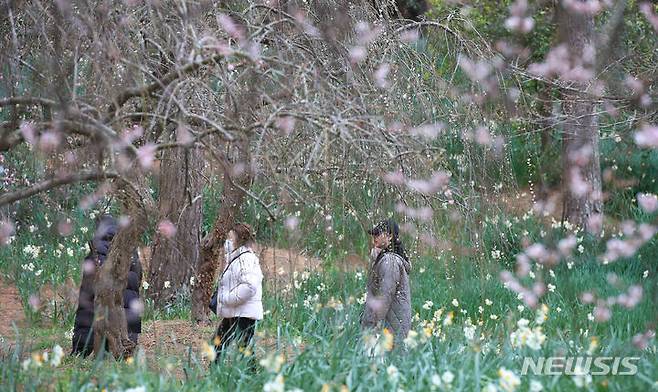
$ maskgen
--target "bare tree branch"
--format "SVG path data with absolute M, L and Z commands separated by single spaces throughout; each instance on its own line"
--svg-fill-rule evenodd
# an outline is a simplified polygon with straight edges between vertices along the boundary
M 60 176 L 47 180 L 43 181 L 28 188 L 10 192 L 0 196 L 0 207 L 10 204 L 16 201 L 28 198 L 35 195 L 52 189 L 61 186 L 81 182 L 96 181 L 119 177 L 119 174 L 115 172 L 95 172 L 84 172 Z

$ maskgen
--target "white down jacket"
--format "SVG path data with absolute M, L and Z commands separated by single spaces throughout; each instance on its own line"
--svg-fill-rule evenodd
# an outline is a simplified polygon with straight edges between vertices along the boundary
M 242 317 L 258 320 L 263 319 L 262 292 L 262 284 L 263 278 L 258 257 L 249 247 L 243 246 L 234 250 L 231 241 L 226 241 L 225 250 L 226 257 L 225 270 L 218 287 L 218 315 L 225 318 Z

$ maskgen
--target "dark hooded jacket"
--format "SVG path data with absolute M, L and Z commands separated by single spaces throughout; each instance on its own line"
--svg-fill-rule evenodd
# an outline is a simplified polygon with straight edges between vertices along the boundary
M 95 275 L 106 259 L 110 248 L 111 242 L 118 230 L 118 223 L 112 216 L 104 216 L 98 224 L 92 241 L 90 243 L 91 250 L 88 256 L 84 259 L 82 267 L 83 275 L 79 295 L 78 307 L 76 313 L 74 328 L 74 351 L 76 346 L 75 341 L 88 335 L 94 320 L 94 302 L 95 292 L 94 283 Z M 135 250 L 128 275 L 127 286 L 123 293 L 123 302 L 126 315 L 128 331 L 131 334 L 141 333 L 141 317 L 134 302 L 139 300 L 139 292 L 142 276 L 141 264 Z

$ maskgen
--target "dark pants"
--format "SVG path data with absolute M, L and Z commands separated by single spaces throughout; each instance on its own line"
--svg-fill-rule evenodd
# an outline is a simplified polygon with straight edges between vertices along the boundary
M 218 362 L 219 357 L 224 349 L 226 347 L 233 341 L 238 341 L 241 347 L 245 347 L 249 345 L 254 335 L 256 320 L 248 318 L 238 317 L 233 318 L 224 318 L 220 324 L 215 335 L 219 340 L 219 345 L 214 346 L 217 352 L 217 356 L 215 362 Z
M 93 352 L 94 338 L 93 331 L 87 328 L 82 328 L 74 331 L 72 342 L 72 355 L 80 355 L 86 357 Z M 139 333 L 128 332 L 128 336 L 131 341 L 137 345 Z M 108 348 L 106 343 L 106 345 L 106 351 Z

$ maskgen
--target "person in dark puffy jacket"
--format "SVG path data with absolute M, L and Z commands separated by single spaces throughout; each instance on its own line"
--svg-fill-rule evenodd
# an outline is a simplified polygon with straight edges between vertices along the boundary
M 90 253 L 84 260 L 82 266 L 83 275 L 79 295 L 78 306 L 75 319 L 72 342 L 72 354 L 87 356 L 93 351 L 94 336 L 92 328 L 94 320 L 94 304 L 95 290 L 94 285 L 95 275 L 107 257 L 112 240 L 118 231 L 118 222 L 112 216 L 104 215 L 98 222 L 93 239 L 90 243 Z M 137 345 L 138 336 L 141 331 L 141 315 L 139 311 L 139 290 L 142 278 L 142 269 L 136 250 L 133 255 L 128 276 L 127 286 L 123 293 L 123 300 L 127 323 L 129 338 Z

